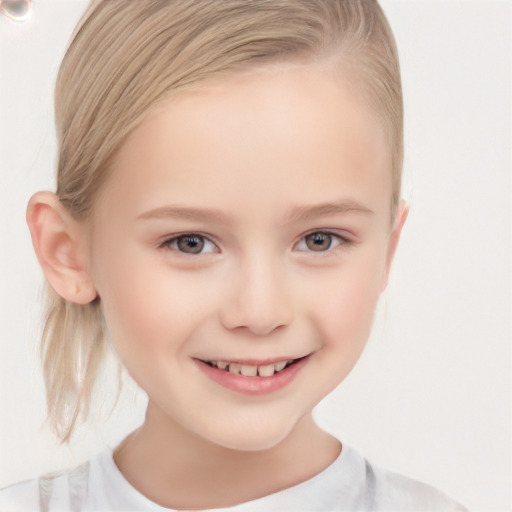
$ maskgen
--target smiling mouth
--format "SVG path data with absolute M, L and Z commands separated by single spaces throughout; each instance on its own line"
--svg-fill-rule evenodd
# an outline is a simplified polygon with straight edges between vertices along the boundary
M 259 365 L 252 365 L 233 362 L 219 361 L 203 360 L 201 361 L 210 366 L 219 370 L 231 373 L 237 375 L 241 375 L 247 377 L 271 377 L 276 374 L 305 358 L 299 358 L 297 359 L 283 360 L 278 362 Z

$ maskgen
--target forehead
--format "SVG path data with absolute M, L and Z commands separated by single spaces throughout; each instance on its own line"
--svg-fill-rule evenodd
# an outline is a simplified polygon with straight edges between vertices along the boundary
M 276 205 L 283 203 L 313 203 L 337 200 L 341 197 L 370 203 L 373 209 L 388 215 L 391 181 L 390 158 L 385 136 L 376 116 L 357 93 L 357 88 L 330 68 L 294 65 L 275 65 L 208 81 L 163 103 L 144 120 L 129 136 L 116 156 L 112 173 L 106 185 L 106 195 L 131 205 L 132 209 L 143 210 L 168 202 L 193 201 L 219 206 L 257 206 L 258 200 Z

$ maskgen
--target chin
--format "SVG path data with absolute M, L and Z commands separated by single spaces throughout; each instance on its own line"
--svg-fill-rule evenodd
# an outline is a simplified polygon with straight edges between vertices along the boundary
M 289 436 L 295 425 L 288 422 L 285 424 L 263 422 L 247 424 L 247 421 L 241 421 L 237 426 L 232 423 L 228 426 L 220 425 L 217 431 L 211 432 L 206 436 L 210 442 L 228 449 L 239 451 L 261 451 L 270 450 L 282 442 Z

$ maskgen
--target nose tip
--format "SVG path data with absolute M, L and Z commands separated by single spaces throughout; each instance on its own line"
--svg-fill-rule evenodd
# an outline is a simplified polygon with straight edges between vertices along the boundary
M 290 322 L 282 321 L 268 321 L 264 318 L 256 319 L 252 318 L 245 321 L 235 322 L 224 321 L 223 323 L 226 328 L 230 330 L 246 330 L 256 336 L 261 337 L 268 336 L 273 332 L 287 325 Z
M 258 305 L 253 302 L 236 301 L 236 300 L 223 309 L 221 316 L 222 323 L 228 330 L 236 330 L 245 329 L 257 336 L 266 336 L 278 329 L 282 328 L 291 323 L 293 316 L 292 309 L 284 304 L 278 304 L 274 301 L 269 301 Z
M 288 325 L 292 322 L 294 314 L 290 298 L 281 279 L 275 279 L 270 276 L 264 277 L 260 273 L 252 278 L 246 275 L 245 279 L 238 280 L 238 284 L 235 285 L 235 293 L 231 294 L 225 302 L 221 311 L 221 321 L 225 328 L 231 330 L 239 330 L 244 329 L 259 337 L 269 335 L 274 331 Z

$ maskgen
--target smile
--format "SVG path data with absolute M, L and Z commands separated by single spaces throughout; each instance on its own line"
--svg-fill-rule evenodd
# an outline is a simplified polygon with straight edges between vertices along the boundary
M 277 373 L 278 373 L 297 361 L 297 359 L 291 359 L 268 364 L 258 365 L 242 364 L 240 363 L 220 361 L 203 361 L 207 364 L 220 370 L 227 371 L 238 375 L 242 375 L 246 377 L 270 377 Z
M 265 361 L 255 365 L 256 361 L 236 361 L 232 362 L 196 359 L 195 362 L 203 373 L 212 381 L 230 390 L 249 395 L 260 395 L 275 392 L 285 387 L 292 382 L 309 360 L 310 355 L 296 359 L 289 359 L 275 362 Z

